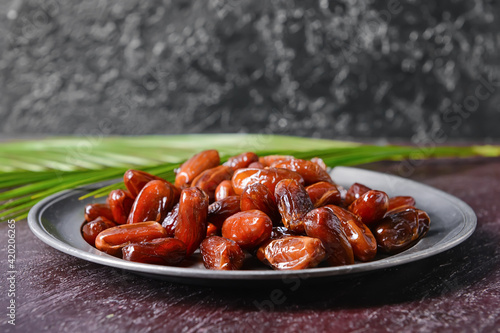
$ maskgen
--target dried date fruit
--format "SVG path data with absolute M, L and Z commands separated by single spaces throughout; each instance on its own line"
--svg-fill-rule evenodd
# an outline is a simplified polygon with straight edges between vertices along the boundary
M 265 167 L 269 167 L 274 165 L 272 164 L 276 164 L 287 160 L 293 159 L 294 157 L 290 155 L 269 155 L 267 156 L 259 157 L 259 163 L 260 163 Z
M 289 229 L 284 226 L 274 226 L 272 230 L 270 239 L 272 240 L 281 238 L 289 236 L 298 236 L 298 235 Z
M 175 237 L 185 243 L 187 248 L 187 256 L 191 255 L 199 246 L 202 241 L 206 236 L 207 228 L 207 220 L 209 201 L 208 196 L 201 190 L 195 187 L 187 188 L 182 191 L 179 203 L 179 212 L 177 225 L 175 228 Z
M 262 163 L 258 162 L 254 162 L 252 163 L 247 167 L 250 168 L 264 169 L 265 167 Z
M 207 269 L 216 270 L 236 270 L 241 268 L 244 261 L 245 255 L 241 248 L 235 241 L 219 236 L 214 236 L 207 238 L 201 243 L 200 248 L 204 265 Z
M 227 166 L 222 165 L 206 170 L 199 174 L 193 181 L 191 185 L 193 187 L 197 187 L 204 191 L 208 195 L 211 202 L 215 201 L 215 192 L 217 187 L 222 181 L 231 179 L 234 172 L 233 168 Z
M 327 171 L 322 168 L 317 164 L 313 162 L 307 160 L 297 159 L 291 159 L 272 165 L 277 168 L 282 168 L 294 171 L 298 173 L 304 179 L 305 185 L 308 185 L 323 181 L 334 184 L 334 183 Z
M 362 184 L 358 183 L 354 183 L 348 190 L 345 197 L 344 204 L 346 206 L 348 206 L 356 200 L 362 195 L 367 192 L 371 190 L 370 188 Z
M 260 161 L 259 160 L 259 158 L 255 153 L 251 152 L 247 152 L 234 156 L 228 159 L 229 160 L 222 164 L 228 166 L 234 169 L 235 170 L 242 168 L 247 168 L 251 163 Z
M 354 262 L 353 250 L 343 228 L 342 223 L 338 217 L 333 212 L 333 211 L 325 207 L 320 207 L 311 211 L 305 216 L 304 221 L 305 229 L 307 236 L 320 239 L 326 251 L 328 265 L 335 266 L 353 264 Z
M 134 243 L 127 245 L 122 248 L 122 255 L 123 259 L 134 262 L 162 265 L 178 265 L 186 256 L 186 245 L 180 240 L 173 238 L 158 238 L 148 242 Z
M 201 173 L 206 170 L 218 166 L 220 163 L 220 158 L 218 152 L 215 150 L 207 150 L 199 153 L 195 155 L 182 164 L 178 170 L 176 175 L 175 182 L 175 186 L 181 189 L 185 187 L 190 185 L 193 180 Z
M 374 190 L 370 190 L 362 195 L 357 199 L 350 205 L 348 210 L 356 215 L 360 217 L 361 221 L 365 224 L 369 226 L 375 222 L 383 218 L 387 211 L 389 204 L 389 199 L 386 193 L 381 191 Z
M 127 223 L 131 224 L 132 223 L 151 221 L 162 222 L 165 218 L 167 214 L 173 207 L 178 200 L 178 193 L 174 186 L 168 182 L 163 180 L 152 180 L 145 185 L 136 198 L 128 217 Z
M 389 213 L 386 217 L 379 221 L 372 227 L 379 249 L 383 252 L 391 254 L 398 253 L 412 246 L 419 237 L 419 220 L 417 211 L 414 209 L 409 209 L 395 213 Z
M 274 194 L 274 190 L 277 183 L 284 179 L 292 179 L 296 180 L 303 185 L 304 179 L 297 173 L 290 170 L 280 168 L 254 169 L 247 168 L 245 169 L 240 169 L 235 172 L 232 178 L 233 189 L 237 195 L 241 195 L 246 187 L 255 183 L 260 183 L 268 187 L 269 191 Z
M 94 220 L 85 223 L 82 227 L 82 235 L 86 242 L 92 246 L 95 246 L 95 240 L 98 234 L 103 231 L 113 227 L 117 224 L 102 216 L 100 216 Z
M 416 202 L 414 198 L 410 196 L 397 196 L 389 198 L 389 202 L 388 211 L 391 211 L 398 208 L 403 207 L 414 207 Z
M 327 170 L 327 166 L 323 160 L 324 159 L 318 158 L 320 157 L 315 157 L 311 159 L 311 162 L 318 164 L 322 169 Z
M 270 217 L 274 224 L 276 224 L 281 221 L 281 216 L 278 209 L 274 196 L 270 191 L 267 186 L 259 183 L 254 183 L 247 186 L 241 195 L 240 200 L 240 207 L 241 211 L 253 210 L 255 209 L 259 210 L 263 212 Z
M 117 256 L 121 256 L 121 249 L 125 246 L 134 243 L 152 240 L 158 238 L 163 238 L 167 236 L 165 230 L 158 222 L 141 222 L 139 223 L 119 225 L 105 230 L 99 233 L 96 238 L 95 243 L 96 248 L 111 255 Z
M 87 204 L 85 207 L 85 220 L 88 222 L 92 221 L 96 219 L 101 216 L 111 221 L 114 221 L 113 215 L 111 210 L 109 204 L 95 203 L 93 204 Z
M 207 220 L 214 225 L 219 229 L 223 226 L 222 225 L 226 218 L 239 212 L 240 212 L 240 196 L 231 196 L 224 199 L 215 202 L 211 204 L 208 208 L 208 215 Z
M 372 260 L 376 256 L 377 250 L 377 244 L 374 236 L 369 228 L 363 223 L 352 213 L 340 207 L 333 205 L 324 206 L 332 211 L 340 219 L 344 231 L 350 243 L 353 250 L 354 257 L 359 260 L 364 262 Z
M 135 199 L 139 193 L 146 184 L 152 180 L 164 180 L 161 178 L 143 171 L 131 169 L 125 172 L 123 178 L 124 183 L 126 187 L 129 192 L 131 197 Z
M 129 215 L 134 202 L 134 200 L 129 193 L 120 189 L 118 189 L 110 192 L 107 200 L 113 216 L 113 220 L 118 224 L 126 224 Z
M 175 229 L 177 225 L 178 221 L 179 207 L 179 203 L 177 203 L 167 215 L 164 220 L 163 219 L 162 225 L 165 229 L 167 234 L 167 237 L 174 237 L 175 233 Z
M 233 196 L 236 195 L 232 186 L 232 184 L 231 180 L 223 180 L 217 187 L 215 191 L 215 200 L 218 201 L 223 199 L 229 196 Z
M 289 229 L 300 234 L 304 232 L 304 226 L 303 219 L 306 214 L 314 208 L 314 207 L 308 194 L 304 187 L 298 182 L 292 179 L 285 179 L 276 184 L 275 197 L 282 220 L 282 223 Z
M 342 199 L 341 198 L 341 194 L 336 186 L 330 183 L 326 182 L 320 182 L 313 184 L 306 187 L 306 190 L 315 208 L 332 204 L 337 205 L 341 204 Z
M 314 238 L 303 236 L 289 236 L 273 240 L 266 245 L 260 247 L 257 253 L 258 258 L 265 263 L 278 270 L 296 270 L 315 267 L 327 256 L 321 240 Z
M 222 236 L 235 241 L 241 248 L 249 250 L 255 248 L 270 238 L 272 227 L 272 221 L 266 214 L 258 210 L 251 210 L 249 211 L 239 212 L 227 218 L 224 222 L 222 228 Z
M 419 236 L 417 237 L 421 238 L 425 236 L 429 230 L 431 221 L 429 216 L 425 211 L 418 209 L 416 209 L 417 214 L 418 218 L 418 232 Z

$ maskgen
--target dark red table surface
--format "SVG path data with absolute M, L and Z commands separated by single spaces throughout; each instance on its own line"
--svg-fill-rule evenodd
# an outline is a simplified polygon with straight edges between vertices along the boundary
M 409 177 L 445 191 L 462 199 L 474 209 L 478 218 L 478 228 L 467 241 L 449 251 L 421 261 L 343 280 L 295 284 L 290 283 L 254 289 L 220 287 L 216 288 L 185 285 L 150 279 L 119 270 L 87 262 L 59 252 L 44 244 L 32 234 L 25 221 L 17 221 L 16 228 L 17 260 L 16 301 L 16 327 L 6 324 L 8 301 L 5 276 L 1 284 L 1 332 L 159 332 L 261 332 L 280 331 L 301 332 L 307 331 L 352 332 L 378 331 L 387 332 L 429 331 L 448 332 L 500 332 L 500 159 L 433 160 L 420 163 Z M 7 223 L 1 223 L 0 228 L 2 254 L 2 272 L 7 272 Z M 384 162 L 363 166 L 370 169 L 398 174 L 399 162 Z M 273 296 L 275 301 L 272 309 L 269 301 Z

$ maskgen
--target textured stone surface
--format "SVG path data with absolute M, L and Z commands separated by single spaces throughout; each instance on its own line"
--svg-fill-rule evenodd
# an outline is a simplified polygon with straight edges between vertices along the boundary
M 500 159 L 472 159 L 468 160 L 425 161 L 411 173 L 411 178 L 441 189 L 460 198 L 472 206 L 478 217 L 478 228 L 467 241 L 453 249 L 439 255 L 417 262 L 354 278 L 317 285 L 296 285 L 292 283 L 253 290 L 189 286 L 148 279 L 74 258 L 45 245 L 30 232 L 25 221 L 19 221 L 16 228 L 17 254 L 17 306 L 16 331 L 21 332 L 125 332 L 235 332 L 302 332 L 306 331 L 355 332 L 371 331 L 404 332 L 499 332 L 500 326 L 500 210 L 498 203 L 500 192 Z M 371 169 L 398 174 L 399 163 L 384 162 L 364 166 Z M 1 253 L 6 253 L 7 226 L 4 222 L 0 227 Z M 7 299 L 5 286 L 2 282 L 0 291 L 1 307 L 5 313 Z M 5 324 L 5 318 L 2 313 L 1 332 L 15 331 Z M 5 258 L 0 261 L 2 272 L 7 271 Z M 267 302 L 272 296 L 276 301 L 272 309 Z
M 381 2 L 361 0 L 313 0 L 301 1 L 279 0 L 226 0 L 192 1 L 187 0 L 123 1 L 96 0 L 70 1 L 5 0 L 0 3 L 0 132 L 4 134 L 29 133 L 123 134 L 221 132 L 259 132 L 335 138 L 412 137 L 415 142 L 434 135 L 440 128 L 451 138 L 499 139 L 497 126 L 500 121 L 500 40 L 500 2 L 484 0 L 446 0 L 421 3 L 413 0 L 394 0 Z

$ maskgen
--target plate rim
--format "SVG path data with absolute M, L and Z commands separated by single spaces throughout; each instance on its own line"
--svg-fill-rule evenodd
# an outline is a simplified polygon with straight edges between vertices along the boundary
M 338 166 L 333 169 L 332 174 L 336 170 L 354 170 L 378 176 L 387 176 L 396 180 L 402 180 L 431 190 L 457 207 L 463 218 L 462 228 L 446 242 L 408 254 L 403 253 L 374 261 L 343 266 L 331 267 L 318 267 L 309 269 L 282 271 L 268 269 L 264 270 L 248 270 L 226 271 L 205 270 L 197 268 L 155 265 L 131 262 L 102 253 L 97 254 L 79 249 L 57 238 L 44 228 L 42 220 L 43 213 L 54 203 L 62 200 L 78 191 L 88 191 L 90 187 L 102 186 L 119 181 L 119 179 L 100 182 L 59 192 L 45 198 L 33 206 L 29 212 L 27 219 L 29 227 L 36 237 L 53 248 L 67 254 L 90 262 L 152 276 L 158 276 L 166 279 L 173 278 L 224 280 L 277 280 L 292 277 L 313 278 L 341 276 L 375 271 L 421 260 L 439 254 L 456 246 L 471 236 L 477 225 L 477 217 L 472 208 L 462 200 L 450 194 L 423 183 L 390 174 L 353 167 Z

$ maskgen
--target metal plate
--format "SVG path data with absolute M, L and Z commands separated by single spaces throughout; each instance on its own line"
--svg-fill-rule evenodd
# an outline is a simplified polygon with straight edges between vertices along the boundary
M 90 191 L 110 183 L 103 183 L 61 192 L 44 199 L 32 208 L 28 217 L 29 227 L 36 236 L 51 247 L 68 254 L 85 260 L 130 271 L 141 275 L 178 282 L 206 285 L 243 284 L 267 281 L 283 281 L 289 278 L 313 279 L 318 278 L 341 278 L 413 262 L 442 252 L 459 244 L 468 238 L 474 231 L 477 219 L 472 209 L 462 201 L 455 197 L 431 187 L 406 179 L 381 173 L 348 167 L 335 167 L 331 173 L 333 180 L 347 188 L 354 182 L 362 183 L 374 189 L 383 190 L 391 196 L 402 195 L 411 195 L 416 199 L 417 207 L 426 210 L 431 218 L 431 228 L 427 235 L 413 247 L 399 254 L 385 257 L 379 255 L 375 261 L 337 267 L 322 267 L 296 271 L 276 271 L 257 265 L 249 265 L 248 269 L 237 271 L 214 271 L 205 269 L 196 253 L 191 260 L 181 267 L 162 266 L 130 262 L 107 255 L 88 245 L 81 236 L 80 230 L 84 217 L 84 205 L 94 202 L 103 202 L 105 198 L 98 200 L 91 198 L 81 200 L 77 199 Z

